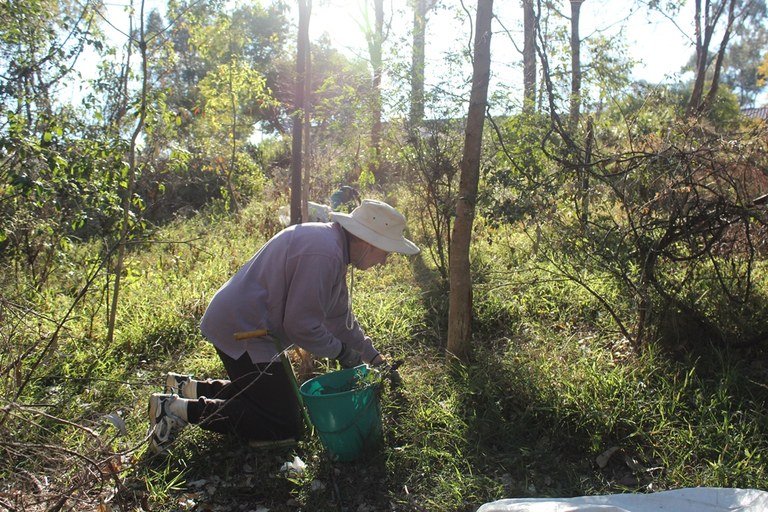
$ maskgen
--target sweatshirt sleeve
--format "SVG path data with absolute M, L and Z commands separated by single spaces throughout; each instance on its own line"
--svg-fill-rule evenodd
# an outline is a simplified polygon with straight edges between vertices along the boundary
M 345 267 L 333 258 L 323 255 L 304 255 L 295 258 L 288 267 L 288 286 L 285 311 L 283 321 L 283 329 L 289 341 L 320 357 L 334 358 L 340 354 L 342 341 L 351 349 L 360 353 L 363 360 L 369 362 L 379 354 L 374 348 L 370 339 L 363 332 L 354 316 L 350 317 L 352 328 L 347 329 L 349 309 Z
M 372 341 L 364 332 L 360 326 L 354 314 L 349 312 L 347 287 L 345 286 L 341 298 L 334 308 L 330 311 L 326 321 L 328 328 L 335 336 L 352 349 L 360 353 L 363 361 L 370 363 L 379 353 L 374 347 Z M 351 330 L 348 326 L 351 320 Z

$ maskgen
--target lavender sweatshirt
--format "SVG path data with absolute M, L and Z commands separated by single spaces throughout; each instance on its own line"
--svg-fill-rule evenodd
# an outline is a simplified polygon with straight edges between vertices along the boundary
M 333 358 L 340 354 L 342 342 L 362 355 L 363 361 L 370 362 L 378 353 L 353 316 L 351 330 L 346 327 L 349 312 L 346 270 L 350 260 L 346 233 L 338 223 L 306 223 L 286 228 L 271 239 L 218 290 L 212 299 L 201 321 L 202 334 L 215 346 L 230 357 L 237 359 L 247 352 L 254 363 L 269 362 L 278 353 L 271 338 L 235 340 L 234 333 L 262 329 L 266 329 L 281 342 L 284 347 L 294 344 L 307 350 L 317 356 Z

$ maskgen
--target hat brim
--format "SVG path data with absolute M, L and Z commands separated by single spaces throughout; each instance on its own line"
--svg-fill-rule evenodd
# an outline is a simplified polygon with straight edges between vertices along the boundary
M 385 237 L 361 224 L 349 214 L 338 212 L 331 212 L 331 220 L 337 222 L 348 231 L 359 238 L 378 248 L 390 253 L 394 252 L 409 255 L 419 254 L 420 250 L 414 243 L 404 237 L 396 239 Z

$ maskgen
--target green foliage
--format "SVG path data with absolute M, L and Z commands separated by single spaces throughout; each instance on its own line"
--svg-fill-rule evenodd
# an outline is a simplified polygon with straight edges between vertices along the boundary
M 416 228 L 414 234 L 417 242 L 424 247 L 445 282 L 448 278 L 448 248 L 454 216 L 454 207 L 458 190 L 459 171 L 462 149 L 461 129 L 458 123 L 451 121 L 436 121 L 427 123 L 418 130 L 413 131 L 397 156 L 405 168 L 411 171 L 404 176 L 405 183 L 412 184 L 412 193 L 410 207 Z
M 9 115 L 8 135 L 0 137 L 0 146 L 9 156 L 1 174 L 4 197 L 0 211 L 0 231 L 4 242 L 0 247 L 0 255 L 23 262 L 40 287 L 56 268 L 56 264 L 70 240 L 101 236 L 116 229 L 120 225 L 122 216 L 121 194 L 125 187 L 125 165 L 121 157 L 122 144 L 103 139 L 84 140 L 73 138 L 68 125 L 51 125 L 40 140 L 27 132 L 29 126 L 18 116 Z M 136 221 L 133 228 L 141 228 Z
M 725 86 L 705 119 L 681 120 L 690 91 L 637 84 L 627 93 L 625 58 L 607 41 L 592 37 L 583 108 L 593 116 L 594 138 L 541 113 L 496 116 L 488 125 L 472 252 L 474 351 L 467 363 L 444 360 L 449 240 L 463 139 L 460 70 L 468 55 L 453 53 L 450 72 L 426 95 L 427 110 L 442 118 L 406 135 L 397 119 L 407 101 L 398 92 L 384 98 L 389 121 L 383 133 L 380 164 L 386 179 L 376 184 L 370 167 L 370 78 L 365 61 L 346 58 L 325 42 L 313 47 L 312 192 L 320 201 L 343 182 L 396 205 L 409 218 L 409 234 L 424 250 L 418 257 L 391 256 L 388 267 L 356 273 L 352 307 L 362 326 L 390 361 L 401 362 L 402 385 L 381 390 L 385 443 L 380 453 L 350 465 L 331 462 L 316 435 L 290 447 L 258 449 L 192 427 L 185 430 L 167 457 L 146 454 L 146 403 L 150 393 L 161 390 L 165 371 L 190 372 L 201 378 L 225 376 L 213 347 L 202 338 L 197 324 L 213 292 L 278 229 L 276 209 L 286 198 L 290 140 L 276 137 L 253 143 L 254 125 L 275 133 L 287 133 L 294 73 L 284 4 L 238 6 L 171 2 L 166 21 L 155 11 L 147 19 L 150 89 L 140 149 L 114 341 L 106 342 L 107 314 L 112 300 L 115 235 L 122 226 L 122 198 L 127 186 L 127 136 L 136 120 L 135 70 L 122 74 L 117 51 L 80 29 L 77 5 L 34 1 L 0 5 L 0 46 L 12 65 L 2 79 L 4 124 L 0 138 L 0 442 L 0 480 L 14 509 L 66 507 L 76 488 L 78 506 L 97 505 L 107 495 L 122 509 L 246 508 L 278 510 L 466 510 L 504 496 L 564 496 L 704 485 L 765 488 L 766 429 L 763 338 L 767 303 L 764 214 L 750 202 L 765 187 L 765 133 L 758 124 L 742 127 L 735 98 Z M 85 43 L 109 54 L 81 110 L 56 106 L 56 87 Z M 568 53 L 565 44 L 551 49 L 555 96 L 567 98 Z M 304 474 L 282 474 L 280 466 L 298 454 L 308 464 Z M 63 29 L 75 26 L 72 39 L 62 42 Z
M 768 53 L 763 58 L 757 69 L 757 78 L 756 85 L 762 87 L 766 86 L 766 79 L 768 76 Z
M 722 108 L 713 108 L 708 119 L 677 120 L 686 102 L 678 91 L 654 89 L 645 97 L 646 104 L 633 99 L 595 120 L 595 138 L 589 142 L 588 165 L 579 170 L 583 148 L 574 136 L 561 133 L 563 141 L 570 139 L 568 152 L 559 148 L 555 138 L 541 146 L 542 151 L 503 152 L 500 157 L 522 170 L 535 154 L 546 167 L 557 157 L 567 172 L 550 172 L 551 180 L 531 180 L 532 173 L 524 174 L 525 181 L 509 170 L 489 174 L 487 191 L 492 204 L 504 204 L 505 196 L 513 208 L 496 207 L 487 217 L 509 223 L 524 219 L 524 206 L 536 214 L 536 233 L 531 235 L 536 255 L 547 260 L 554 275 L 572 281 L 596 299 L 623 335 L 638 346 L 657 335 L 672 345 L 695 344 L 700 338 L 732 343 L 761 339 L 765 333 L 751 319 L 764 309 L 755 264 L 765 217 L 752 203 L 766 181 L 759 169 L 764 167 L 763 134 L 746 135 L 739 132 L 738 118 L 733 114 L 734 99 L 724 90 Z M 612 280 L 620 289 L 608 294 L 598 283 Z M 680 337 L 666 328 L 676 322 L 689 335 Z M 512 140 L 518 132 L 497 130 L 501 141 Z M 615 294 L 633 298 L 628 307 L 612 300 Z M 569 187 L 564 180 L 573 177 L 579 180 Z M 496 183 L 507 185 L 493 189 Z
M 682 117 L 685 106 L 685 100 L 680 89 L 655 86 L 642 82 L 635 85 L 634 93 L 623 96 L 610 106 L 603 115 L 603 126 L 601 135 L 608 145 L 614 145 L 618 147 L 624 147 L 630 144 L 629 137 L 645 137 L 651 135 L 663 137 L 667 129 L 674 120 Z
M 313 44 L 311 50 L 312 74 L 308 102 L 312 105 L 311 120 L 312 124 L 309 199 L 324 202 L 341 185 L 351 185 L 362 191 L 374 189 L 377 184 L 369 165 L 367 153 L 370 143 L 370 116 L 368 104 L 372 92 L 370 76 L 365 60 L 348 58 L 332 47 L 327 39 L 321 39 L 317 44 Z M 292 106 L 293 90 L 284 88 L 275 94 L 283 101 L 283 110 Z M 294 76 L 293 61 L 282 62 L 284 76 Z M 287 133 L 289 124 L 286 111 L 282 131 Z
M 146 483 L 147 494 L 146 499 L 151 503 L 162 503 L 171 500 L 175 494 L 184 489 L 186 483 L 184 477 L 185 471 L 180 471 L 171 464 L 171 461 L 166 461 L 166 465 L 156 468 L 148 468 L 142 472 L 140 479 Z
M 521 114 L 504 119 L 499 119 L 491 126 L 494 128 L 493 139 L 498 141 L 498 148 L 491 163 L 484 169 L 483 184 L 481 191 L 481 211 L 492 223 L 512 223 L 524 219 L 528 220 L 537 215 L 552 208 L 558 190 L 562 187 L 565 177 L 564 173 L 558 171 L 547 158 L 542 142 L 550 136 L 549 121 L 538 113 L 533 114 Z
M 634 85 L 634 90 L 632 94 L 625 95 L 613 102 L 605 112 L 605 127 L 610 130 L 615 138 L 615 142 L 622 146 L 633 143 L 628 138 L 644 137 L 652 134 L 661 137 L 667 135 L 669 130 L 674 128 L 676 121 L 682 118 L 691 94 L 691 84 L 673 86 L 653 85 L 642 82 Z M 706 121 L 719 129 L 734 130 L 741 110 L 736 97 L 724 83 L 719 88 L 711 109 L 706 114 Z
M 286 20 L 281 6 L 277 3 L 266 8 L 258 4 L 224 9 L 219 3 L 202 6 L 171 5 L 168 15 L 170 30 L 155 30 L 151 23 L 149 30 L 150 74 L 164 87 L 150 95 L 150 114 L 147 126 L 146 176 L 141 189 L 142 196 L 150 199 L 149 210 L 155 221 L 165 221 L 176 212 L 200 208 L 211 200 L 224 198 L 229 209 L 236 211 L 240 202 L 248 199 L 262 188 L 262 163 L 249 146 L 257 123 L 268 122 L 277 105 L 273 97 L 275 74 L 274 62 L 280 59 L 284 50 Z M 175 155 L 185 155 L 181 166 Z
M 734 40 L 730 41 L 725 54 L 723 65 L 723 82 L 738 94 L 739 106 L 752 106 L 764 85 L 759 82 L 759 67 L 764 55 L 764 49 L 768 40 L 768 30 L 763 22 L 766 15 L 766 2 L 752 2 L 744 8 L 742 19 L 734 25 Z
M 125 503 L 148 501 L 156 510 L 177 510 L 182 500 L 190 506 L 241 504 L 288 511 L 287 501 L 318 509 L 334 509 L 340 501 L 351 508 L 461 510 L 504 496 L 566 496 L 638 490 L 652 484 L 658 488 L 716 485 L 762 488 L 768 480 L 760 465 L 768 423 L 760 406 L 766 393 L 757 383 L 759 351 L 735 352 L 701 344 L 698 357 L 672 361 L 654 344 L 637 355 L 614 329 L 600 302 L 575 281 L 559 277 L 555 265 L 532 257 L 532 240 L 515 227 L 482 225 L 472 265 L 476 273 L 474 361 L 462 365 L 443 359 L 445 296 L 421 258 L 392 257 L 387 267 L 356 273 L 352 307 L 366 331 L 390 361 L 401 361 L 402 386 L 394 388 L 385 380 L 382 398 L 385 444 L 381 452 L 361 461 L 343 464 L 329 462 L 317 437 L 309 437 L 294 447 L 255 449 L 192 427 L 186 429 L 167 457 L 142 456 L 147 396 L 161 389 L 165 370 L 190 372 L 201 378 L 224 376 L 211 345 L 201 338 L 196 325 L 211 295 L 271 234 L 263 230 L 274 208 L 256 200 L 236 220 L 208 212 L 164 227 L 155 237 L 168 243 L 153 243 L 128 254 L 115 346 L 104 346 L 104 306 L 97 294 L 80 303 L 46 362 L 5 415 L 2 425 L 17 443 L 35 445 L 54 441 L 70 450 L 105 450 L 110 453 L 139 446 L 133 458 L 122 458 L 118 477 L 134 490 L 118 498 Z M 0 328 L 4 348 L 0 368 L 10 368 L 15 357 L 47 333 L 21 316 Z M 31 450 L 3 451 L 0 473 L 6 482 L 19 466 L 32 474 L 63 462 L 65 452 L 42 455 Z M 589 270 L 580 276 L 623 315 L 631 315 L 631 298 L 622 294 L 620 283 Z M 56 319 L 68 305 L 58 292 L 34 299 L 37 308 Z M 304 475 L 281 474 L 279 467 L 297 455 L 308 465 Z M 63 290 L 74 290 L 87 273 L 84 265 L 80 273 L 56 276 Z M 71 424 L 91 425 L 104 433 L 105 444 Z M 100 249 L 76 245 L 69 256 L 74 261 Z M 63 485 L 78 472 L 79 464 L 72 464 L 53 485 Z M 47 402 L 46 417 L 27 404 Z M 23 377 L 34 357 L 18 368 Z M 3 396 L 15 396 L 15 388 L 5 388 Z M 124 436 L 114 427 L 124 421 Z M 359 494 L 360 484 L 372 491 Z M 5 318 L 15 318 L 6 306 Z

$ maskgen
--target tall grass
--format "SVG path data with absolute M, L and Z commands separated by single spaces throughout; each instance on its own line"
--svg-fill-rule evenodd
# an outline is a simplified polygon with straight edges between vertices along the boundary
M 84 490 L 78 499 L 92 507 L 108 497 L 113 510 L 182 510 L 217 509 L 465 511 L 498 497 L 563 496 L 701 486 L 767 487 L 765 460 L 767 429 L 764 354 L 759 347 L 730 350 L 702 344 L 695 353 L 671 354 L 659 345 L 649 345 L 641 354 L 632 351 L 593 296 L 571 282 L 559 278 L 531 253 L 529 240 L 512 230 L 495 232 L 491 246 L 478 240 L 473 258 L 476 274 L 474 360 L 464 365 L 444 357 L 447 294 L 425 259 L 394 256 L 385 268 L 356 273 L 352 307 L 369 336 L 389 359 L 402 361 L 400 387 L 385 386 L 382 397 L 385 444 L 381 452 L 356 463 L 331 462 L 316 435 L 288 448 L 250 448 L 227 438 L 189 427 L 166 457 L 146 454 L 146 404 L 149 393 L 160 390 L 165 370 L 186 371 L 205 378 L 225 375 L 212 349 L 198 331 L 199 318 L 213 293 L 273 232 L 265 226 L 270 209 L 254 204 L 237 220 L 207 213 L 159 230 L 156 243 L 135 248 L 129 256 L 114 345 L 106 346 L 104 296 L 93 293 L 83 302 L 25 391 L 18 398 L 12 372 L 4 374 L 0 486 L 19 505 L 28 496 L 52 500 L 80 482 Z M 27 299 L 52 320 L 62 315 L 87 268 L 85 249 L 77 248 L 59 289 Z M 2 330 L 4 346 L 30 346 L 46 327 L 18 321 L 16 331 Z M 608 281 L 587 275 L 620 310 L 632 310 Z M 280 467 L 297 455 L 308 465 L 303 475 L 281 472 Z M 53 444 L 61 448 L 58 456 L 40 451 Z

